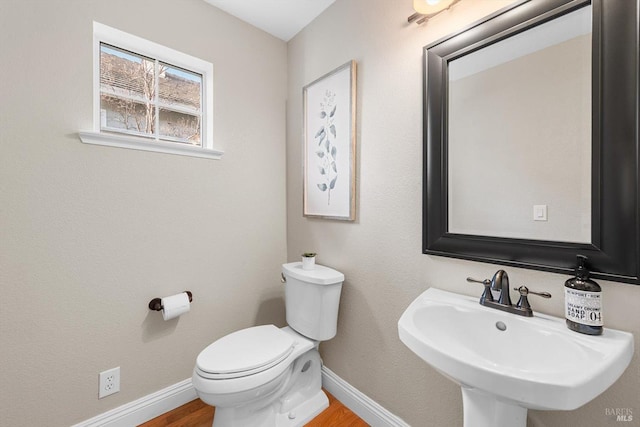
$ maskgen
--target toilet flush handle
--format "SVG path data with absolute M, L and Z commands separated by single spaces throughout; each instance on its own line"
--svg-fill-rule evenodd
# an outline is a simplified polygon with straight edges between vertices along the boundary
M 281 283 L 286 283 L 286 278 L 282 272 L 281 275 L 281 280 L 280 278 Z

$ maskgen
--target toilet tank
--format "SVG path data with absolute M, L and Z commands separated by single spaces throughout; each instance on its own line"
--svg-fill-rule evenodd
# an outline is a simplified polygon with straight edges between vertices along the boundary
M 344 278 L 343 274 L 328 267 L 316 264 L 313 270 L 303 270 L 301 261 L 282 265 L 282 273 L 286 280 L 285 289 L 286 320 L 289 326 L 299 333 L 313 340 L 322 341 L 333 338 L 336 334 L 339 303 L 342 285 Z

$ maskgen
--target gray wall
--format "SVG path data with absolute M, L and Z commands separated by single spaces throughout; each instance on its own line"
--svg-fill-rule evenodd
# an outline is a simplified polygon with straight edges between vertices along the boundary
M 0 424 L 4 426 L 68 426 L 191 377 L 197 353 L 219 336 L 258 323 L 285 323 L 279 270 L 286 257 L 285 135 L 286 69 L 286 44 L 198 0 L 54 0 L 0 0 L 0 296 Z M 76 132 L 92 129 L 92 24 L 94 20 L 214 63 L 214 137 L 227 154 L 219 161 L 81 144 Z M 191 313 L 165 323 L 158 312 L 148 312 L 147 303 L 153 298 L 172 294 L 189 289 L 195 295 Z M 98 372 L 117 366 L 121 366 L 121 393 L 98 400 Z
M 324 362 L 334 372 L 413 426 L 448 427 L 462 424 L 462 405 L 459 388 L 429 367 L 398 340 L 397 322 L 405 307 L 423 291 L 432 286 L 479 297 L 482 287 L 464 282 L 467 276 L 490 277 L 499 266 L 421 255 L 422 174 L 422 47 L 508 4 L 509 0 L 463 1 L 422 26 L 406 25 L 406 19 L 412 12 L 411 3 L 383 0 L 339 0 L 290 42 L 288 48 L 287 170 L 288 230 L 287 249 L 290 260 L 297 259 L 304 250 L 318 252 L 317 262 L 342 270 L 346 276 L 341 303 L 337 337 L 320 345 Z M 302 218 L 302 87 L 350 59 L 358 61 L 358 220 L 352 223 Z M 621 425 L 605 413 L 605 408 L 633 408 L 634 420 L 624 425 L 639 426 L 640 364 L 637 354 L 622 378 L 601 396 L 580 409 L 570 412 L 529 412 L 529 426 L 547 427 L 582 426 L 597 427 Z M 633 332 L 638 343 L 640 286 L 604 282 L 606 326 Z M 563 286 L 566 276 L 507 267 L 512 282 L 527 284 L 533 289 L 553 293 L 552 300 L 532 299 L 534 310 L 563 317 Z

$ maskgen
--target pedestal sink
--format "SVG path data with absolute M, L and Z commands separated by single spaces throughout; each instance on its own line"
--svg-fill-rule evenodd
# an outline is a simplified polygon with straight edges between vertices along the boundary
M 554 410 L 573 410 L 589 402 L 608 388 L 620 377 L 629 364 L 633 354 L 633 336 L 629 333 L 606 328 L 601 336 L 582 335 L 566 328 L 564 319 L 537 313 L 527 318 L 478 305 L 478 299 L 437 289 L 430 288 L 413 301 L 405 311 L 398 322 L 399 337 L 406 346 L 434 368 L 461 386 L 463 398 L 464 427 L 526 427 L 527 409 Z

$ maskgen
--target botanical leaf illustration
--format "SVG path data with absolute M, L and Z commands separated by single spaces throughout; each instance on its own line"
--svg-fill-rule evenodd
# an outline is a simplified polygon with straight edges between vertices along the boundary
M 331 181 L 329 187 L 331 189 L 333 189 L 335 186 L 336 181 L 338 177 L 337 174 Z
M 336 161 L 337 147 L 331 143 L 335 143 L 338 133 L 334 123 L 337 106 L 335 99 L 337 94 L 327 89 L 322 102 L 320 102 L 320 110 L 318 115 L 324 122 L 318 131 L 315 136 L 320 150 L 316 152 L 317 158 L 317 165 L 321 182 L 316 184 L 319 190 L 323 192 L 327 192 L 327 204 L 330 205 L 331 201 L 331 191 L 335 188 L 338 176 L 337 166 Z

